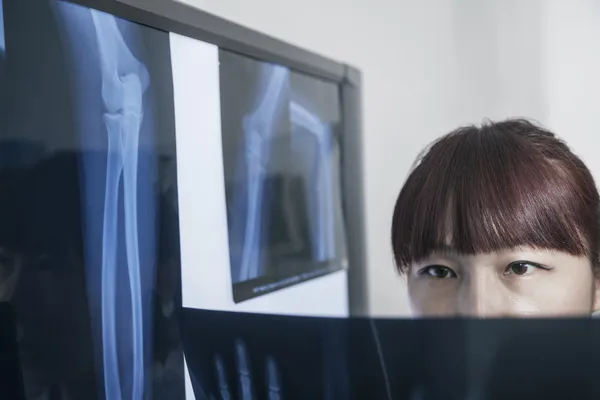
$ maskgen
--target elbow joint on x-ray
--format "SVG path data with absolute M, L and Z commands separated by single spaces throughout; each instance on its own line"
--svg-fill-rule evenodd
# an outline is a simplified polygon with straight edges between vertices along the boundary
M 117 236 L 119 193 L 119 182 L 123 181 L 125 242 L 132 315 L 132 335 L 131 339 L 133 362 L 131 398 L 137 400 L 143 398 L 144 382 L 144 346 L 143 313 L 137 218 L 137 179 L 139 135 L 143 116 L 143 96 L 149 85 L 149 77 L 145 66 L 135 58 L 124 39 L 113 16 L 95 11 L 91 11 L 96 34 L 102 81 L 102 97 L 105 108 L 104 120 L 108 137 L 109 147 L 106 178 L 103 239 L 102 284 L 103 309 L 102 313 L 105 386 L 107 397 L 116 399 L 122 397 L 117 353 L 116 332 L 117 308 L 114 300 L 118 263 L 116 247 L 118 243 Z

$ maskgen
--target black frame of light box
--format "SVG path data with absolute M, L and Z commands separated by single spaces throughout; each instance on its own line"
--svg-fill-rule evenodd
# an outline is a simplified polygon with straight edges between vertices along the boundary
M 67 0 L 70 2 L 109 13 L 124 19 L 162 30 L 183 35 L 216 45 L 223 49 L 257 59 L 286 66 L 292 70 L 337 83 L 340 87 L 343 120 L 342 147 L 342 176 L 344 207 L 349 256 L 348 283 L 350 315 L 355 316 L 363 316 L 368 314 L 365 225 L 364 209 L 364 192 L 362 154 L 362 83 L 361 73 L 357 68 L 338 62 L 244 27 L 185 4 L 170 0 Z

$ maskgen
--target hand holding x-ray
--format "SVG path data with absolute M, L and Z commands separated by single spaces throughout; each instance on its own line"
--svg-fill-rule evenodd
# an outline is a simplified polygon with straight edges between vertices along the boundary
M 229 400 L 235 398 L 242 400 L 255 400 L 259 399 L 278 400 L 282 400 L 281 379 L 279 369 L 274 358 L 268 355 L 264 361 L 266 383 L 265 387 L 266 393 L 257 393 L 257 388 L 254 383 L 250 367 L 250 358 L 245 344 L 240 340 L 236 340 L 235 345 L 236 368 L 237 374 L 230 380 L 227 373 L 223 359 L 220 355 L 216 354 L 215 361 L 216 375 L 218 380 L 219 394 L 216 396 L 222 400 Z M 235 396 L 237 390 L 238 396 Z

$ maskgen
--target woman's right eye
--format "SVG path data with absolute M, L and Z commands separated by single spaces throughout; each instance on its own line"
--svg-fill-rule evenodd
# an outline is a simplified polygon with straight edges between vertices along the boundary
M 429 266 L 420 270 L 420 274 L 430 276 L 437 279 L 449 279 L 457 277 L 456 273 L 451 269 L 447 267 L 443 266 Z

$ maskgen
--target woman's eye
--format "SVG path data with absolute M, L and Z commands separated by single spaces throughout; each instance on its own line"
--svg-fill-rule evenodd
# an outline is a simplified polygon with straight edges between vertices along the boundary
M 505 275 L 511 275 L 522 276 L 527 275 L 531 273 L 536 269 L 543 268 L 535 264 L 528 262 L 524 262 L 520 261 L 509 264 L 505 272 Z
M 433 277 L 437 279 L 443 279 L 456 278 L 457 276 L 455 272 L 448 267 L 440 266 L 429 266 L 420 271 L 422 275 L 427 275 Z

